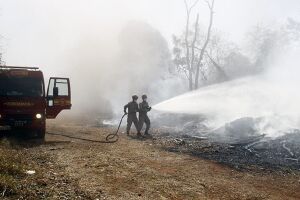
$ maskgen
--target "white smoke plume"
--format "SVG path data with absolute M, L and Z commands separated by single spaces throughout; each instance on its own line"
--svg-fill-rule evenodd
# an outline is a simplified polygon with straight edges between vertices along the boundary
M 157 110 L 169 112 L 204 115 L 207 119 L 206 123 L 214 130 L 226 124 L 238 119 L 249 117 L 257 119 L 256 127 L 261 133 L 265 133 L 271 136 L 277 136 L 295 129 L 300 129 L 300 95 L 299 91 L 300 79 L 299 75 L 300 73 L 299 56 L 300 49 L 298 44 L 293 43 L 282 51 L 278 51 L 274 54 L 272 62 L 266 71 L 262 74 L 210 86 L 179 96 L 161 103 L 153 107 Z
M 113 42 L 104 40 L 108 38 L 101 39 L 100 34 L 89 34 L 79 40 L 74 47 L 70 49 L 65 57 L 66 71 L 71 78 L 73 91 L 73 110 L 61 116 L 76 118 L 91 120 L 92 122 L 99 118 L 108 119 L 122 114 L 123 110 L 123 106 L 131 100 L 131 96 L 135 94 L 141 96 L 144 94 L 148 94 L 151 103 L 155 103 L 179 94 L 183 92 L 185 84 L 180 82 L 183 80 L 169 74 L 172 67 L 170 52 L 166 41 L 159 31 L 146 23 L 138 21 L 130 21 L 121 30 Z

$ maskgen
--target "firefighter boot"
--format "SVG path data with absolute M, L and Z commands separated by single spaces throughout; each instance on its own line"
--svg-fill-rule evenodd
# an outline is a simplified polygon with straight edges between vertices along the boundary
M 141 137 L 142 136 L 140 132 L 138 132 L 137 135 L 137 137 Z

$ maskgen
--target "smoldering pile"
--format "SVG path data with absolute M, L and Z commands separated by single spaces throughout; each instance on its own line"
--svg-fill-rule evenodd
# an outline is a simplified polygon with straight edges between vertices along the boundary
M 300 130 L 290 130 L 289 132 L 277 137 L 272 137 L 260 132 L 254 127 L 257 119 L 249 118 L 244 118 L 231 122 L 216 130 L 212 131 L 205 126 L 203 117 L 192 115 L 165 114 L 155 119 L 154 125 L 157 131 L 156 134 L 157 140 L 163 148 L 169 151 L 176 152 L 186 153 L 222 163 L 238 169 L 249 169 L 256 168 L 268 170 L 300 170 Z M 162 120 L 162 118 L 167 119 L 169 120 Z M 178 126 L 183 123 L 182 127 Z

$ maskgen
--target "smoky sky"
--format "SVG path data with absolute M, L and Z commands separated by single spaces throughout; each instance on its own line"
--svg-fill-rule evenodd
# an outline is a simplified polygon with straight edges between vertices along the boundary
M 102 105 L 97 107 L 101 112 L 110 111 L 102 108 L 121 107 L 119 100 L 128 101 L 131 93 L 138 93 L 149 92 L 155 96 L 155 101 L 172 96 L 183 91 L 182 85 L 178 86 L 175 82 L 171 82 L 163 77 L 169 65 L 168 49 L 171 49 L 171 39 L 173 34 L 179 34 L 183 31 L 185 23 L 185 13 L 183 0 L 53 0 L 0 0 L 0 32 L 1 38 L 0 42 L 4 60 L 7 65 L 38 66 L 44 71 L 46 78 L 53 76 L 62 76 L 71 77 L 75 93 L 76 107 L 83 107 L 88 104 Z M 300 19 L 300 4 L 298 0 L 216 0 L 214 28 L 219 30 L 231 40 L 238 43 L 242 42 L 249 28 L 258 24 L 272 24 L 279 23 L 289 18 Z M 200 0 L 194 11 L 193 17 L 200 12 L 200 22 L 202 27 L 206 26 L 208 19 L 208 11 L 205 1 Z M 147 42 L 151 44 L 143 51 L 143 58 L 132 64 L 127 58 L 138 53 L 136 49 L 147 46 Z M 141 43 L 134 41 L 135 35 L 145 40 L 141 47 L 136 47 Z M 136 75 L 138 87 L 129 86 Z M 134 71 L 133 76 L 126 77 L 133 65 Z M 118 95 L 112 95 L 111 91 L 118 87 Z M 85 109 L 91 111 L 96 107 L 90 107 Z M 165 91 L 176 91 L 170 95 Z M 139 22 L 133 26 L 132 22 Z M 159 59 L 165 57 L 164 62 Z M 120 85 L 127 86 L 120 89 Z M 150 82 L 146 84 L 141 80 Z M 130 50 L 133 46 L 135 50 Z M 157 66 L 161 66 L 158 70 Z
M 42 62 L 31 57 L 36 58 L 37 48 L 43 54 L 51 54 L 55 56 L 67 46 L 75 42 L 82 33 L 91 32 L 95 29 L 100 29 L 102 32 L 102 37 L 109 37 L 114 38 L 123 25 L 129 20 L 137 20 L 144 21 L 157 28 L 169 42 L 172 34 L 180 32 L 183 28 L 185 21 L 185 13 L 183 0 L 112 0 L 108 1 L 102 0 L 91 0 L 87 1 L 81 0 L 28 0 L 24 1 L 20 0 L 0 0 L 0 11 L 1 33 L 5 40 L 1 42 L 6 53 L 5 57 L 8 63 L 35 65 Z M 252 26 L 258 24 L 276 23 L 289 17 L 300 19 L 300 5 L 299 0 L 217 0 L 215 12 L 215 27 L 226 33 L 232 40 L 242 40 L 246 31 Z M 207 8 L 204 1 L 200 1 L 193 14 L 200 13 L 201 23 L 205 25 L 208 19 Z M 28 54 L 23 54 L 25 50 Z M 44 60 L 47 58 L 40 58 Z

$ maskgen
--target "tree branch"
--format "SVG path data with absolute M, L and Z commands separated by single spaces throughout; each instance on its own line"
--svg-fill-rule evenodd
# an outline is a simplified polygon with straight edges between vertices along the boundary
M 199 0 L 196 0 L 192 6 L 190 7 L 190 11 L 196 6 Z
M 189 33 L 190 15 L 193 8 L 195 7 L 199 0 L 197 0 L 189 7 L 187 0 L 184 0 L 185 5 L 186 9 L 187 16 L 186 23 L 185 41 L 186 51 L 186 60 L 187 66 L 189 73 L 189 89 L 192 90 L 193 88 L 193 79 L 192 66 L 190 58 L 190 54 L 189 41 L 188 37 Z
M 195 69 L 194 68 L 195 54 L 196 43 L 197 41 L 198 32 L 199 16 L 199 14 L 197 14 L 196 22 L 195 24 L 194 37 L 191 47 L 192 51 L 191 66 L 191 70 Z
M 223 80 L 221 81 L 225 81 L 228 80 L 228 77 L 226 73 L 218 63 L 216 62 L 215 61 L 207 52 L 207 55 L 210 60 L 221 75 Z
M 200 66 L 202 65 L 202 61 L 208 44 L 210 40 L 211 33 L 213 22 L 214 10 L 213 12 L 214 6 L 214 0 L 212 0 L 212 1 L 211 5 L 208 1 L 208 5 L 210 10 L 210 19 L 205 42 L 201 50 L 199 58 L 196 69 L 195 81 L 194 86 L 195 84 L 195 89 L 198 89 L 199 82 L 199 78 Z

